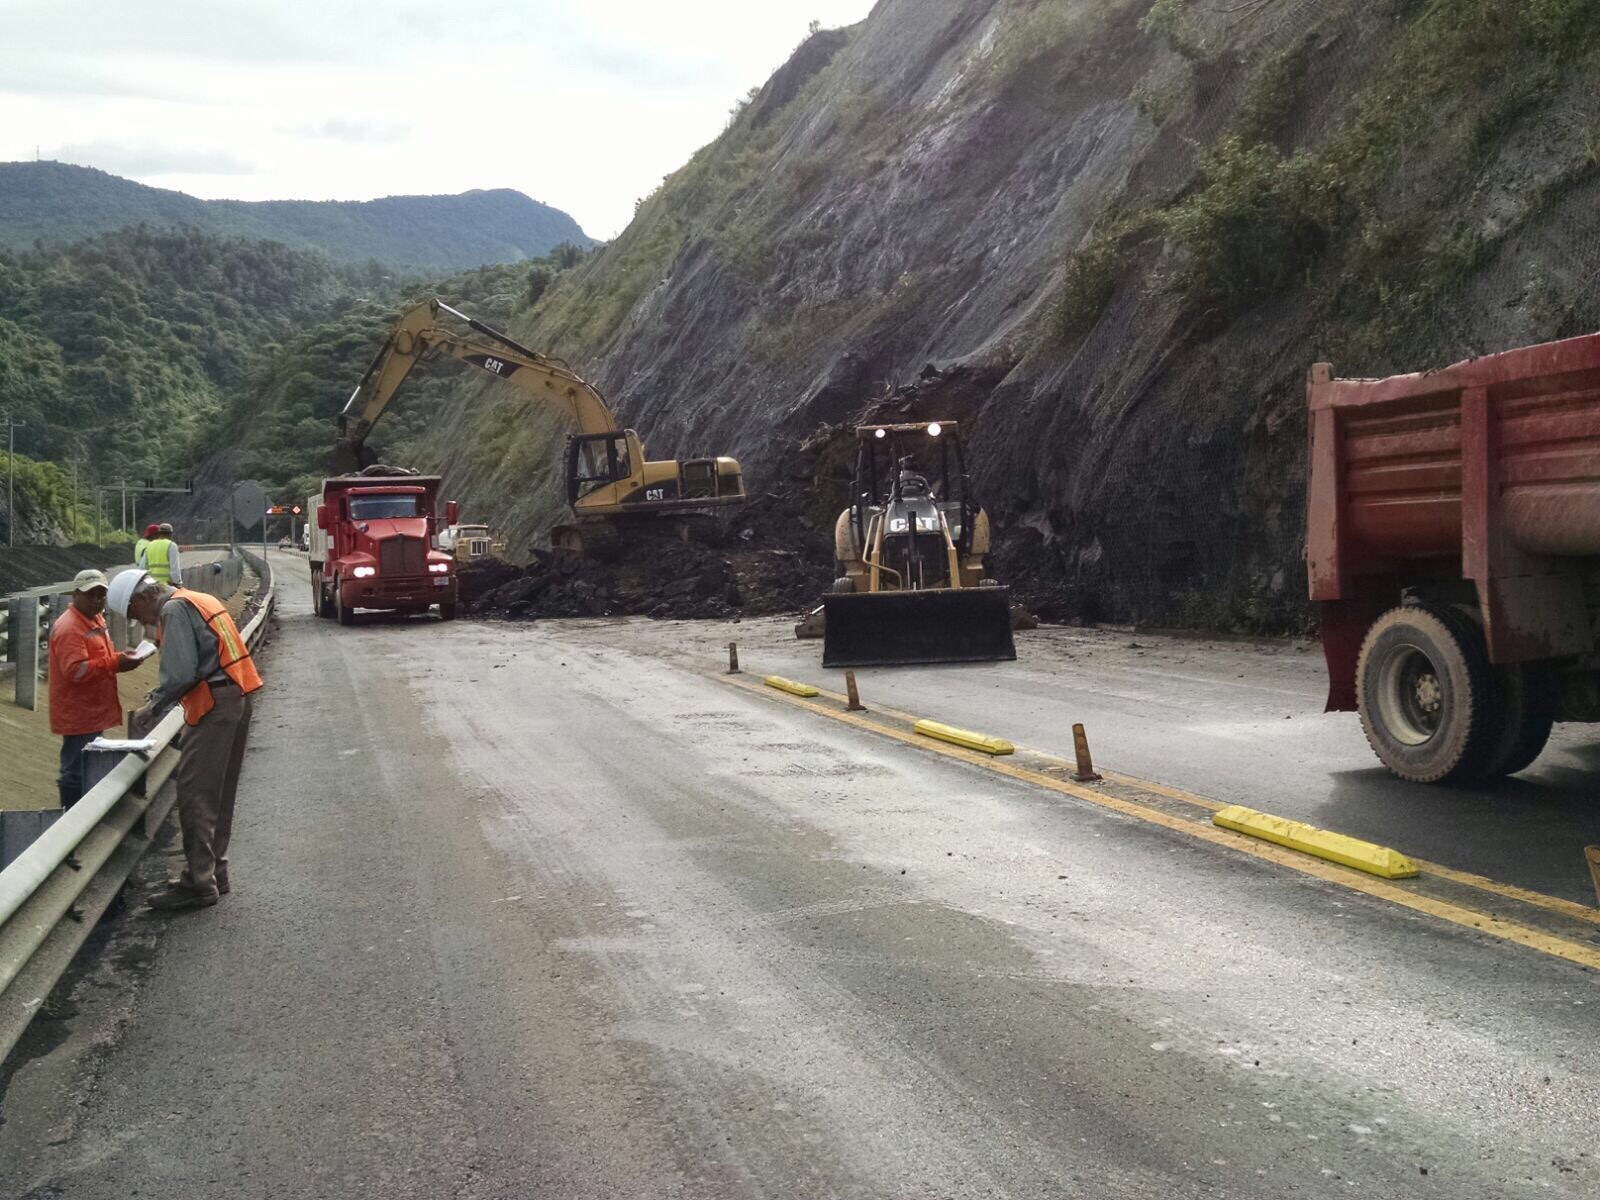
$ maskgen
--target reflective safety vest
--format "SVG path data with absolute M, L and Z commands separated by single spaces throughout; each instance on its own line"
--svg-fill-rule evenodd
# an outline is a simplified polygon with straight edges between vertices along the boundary
M 207 626 L 217 638 L 219 663 L 222 669 L 245 695 L 262 688 L 262 681 L 254 666 L 252 657 L 233 619 L 221 601 L 208 595 L 178 588 L 172 595 L 191 604 L 199 611 Z M 214 707 L 215 703 L 209 681 L 201 680 L 180 699 L 187 725 L 196 726 Z
M 150 539 L 141 536 L 136 542 L 134 548 L 134 564 L 143 566 L 143 558 L 150 544 Z
M 145 549 L 145 565 L 148 572 L 155 580 L 163 584 L 170 584 L 170 552 L 173 542 L 164 536 L 148 542 Z

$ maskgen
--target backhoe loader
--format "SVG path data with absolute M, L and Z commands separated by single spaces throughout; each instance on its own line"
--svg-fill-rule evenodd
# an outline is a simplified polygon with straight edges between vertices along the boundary
M 647 461 L 643 442 L 634 430 L 621 428 L 601 393 L 560 360 L 528 349 L 497 330 L 434 299 L 411 309 L 400 319 L 350 397 L 340 416 L 335 470 L 353 470 L 365 465 L 365 439 L 416 365 L 449 356 L 478 367 L 571 415 L 579 430 L 568 438 L 566 454 L 566 491 L 575 521 L 551 531 L 552 548 L 558 553 L 577 557 L 611 551 L 619 537 L 618 525 L 632 520 L 697 513 L 743 503 L 745 492 L 740 465 L 732 457 Z M 440 325 L 440 313 L 462 322 L 476 337 Z
M 852 505 L 839 516 L 835 529 L 835 555 L 840 575 L 821 606 L 825 667 L 866 666 L 1015 660 L 1009 589 L 984 577 L 990 535 L 988 516 L 971 497 L 960 434 L 955 422 L 860 426 Z

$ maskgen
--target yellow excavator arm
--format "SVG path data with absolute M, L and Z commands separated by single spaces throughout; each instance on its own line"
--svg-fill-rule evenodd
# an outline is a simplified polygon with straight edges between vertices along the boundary
M 567 410 L 583 435 L 618 433 L 621 429 L 602 395 L 561 360 L 525 348 L 492 328 L 434 299 L 410 309 L 397 323 L 339 415 L 341 455 L 359 461 L 366 438 L 417 364 L 448 356 L 475 365 L 535 397 Z M 437 323 L 442 312 L 462 322 L 478 336 L 467 336 Z
M 369 465 L 363 453 L 365 440 L 411 372 L 420 364 L 446 356 L 470 363 L 519 388 L 529 398 L 568 412 L 578 431 L 567 439 L 566 492 L 576 519 L 587 527 L 559 526 L 550 536 L 557 549 L 581 551 L 588 540 L 598 543 L 606 532 L 595 524 L 626 516 L 660 517 L 740 504 L 746 498 L 739 462 L 728 457 L 648 462 L 638 433 L 621 427 L 603 396 L 561 360 L 532 351 L 503 334 L 435 299 L 409 310 L 395 326 L 340 414 L 335 471 L 352 471 Z M 471 334 L 439 325 L 440 313 L 464 324 Z

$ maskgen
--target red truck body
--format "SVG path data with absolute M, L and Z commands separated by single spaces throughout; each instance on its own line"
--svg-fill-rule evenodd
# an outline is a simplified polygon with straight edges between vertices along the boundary
M 434 548 L 438 529 L 455 522 L 455 503 L 451 502 L 439 513 L 440 478 L 416 475 L 354 475 L 326 479 L 321 493 L 310 498 L 311 524 L 310 566 L 317 614 L 336 617 L 346 625 L 357 609 L 415 612 L 437 607 L 444 620 L 454 618 L 458 596 L 454 557 Z
M 1600 720 L 1594 653 L 1600 604 L 1600 338 L 1598 334 L 1477 358 L 1437 371 L 1378 380 L 1340 380 L 1325 363 L 1314 368 L 1309 386 L 1310 448 L 1307 549 L 1310 597 L 1321 604 L 1323 641 L 1330 677 L 1329 710 L 1358 708 L 1358 662 L 1370 628 L 1379 616 L 1405 601 L 1450 606 L 1477 624 L 1491 665 L 1542 664 L 1541 686 L 1559 693 L 1559 719 Z

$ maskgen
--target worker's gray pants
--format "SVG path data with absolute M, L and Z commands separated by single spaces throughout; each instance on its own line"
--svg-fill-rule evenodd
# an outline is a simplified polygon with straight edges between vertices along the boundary
M 252 711 L 252 700 L 235 686 L 213 687 L 214 708 L 196 725 L 183 731 L 181 760 L 175 774 L 180 825 L 187 864 L 182 880 L 203 892 L 215 890 L 217 864 L 226 859 L 242 762 Z

